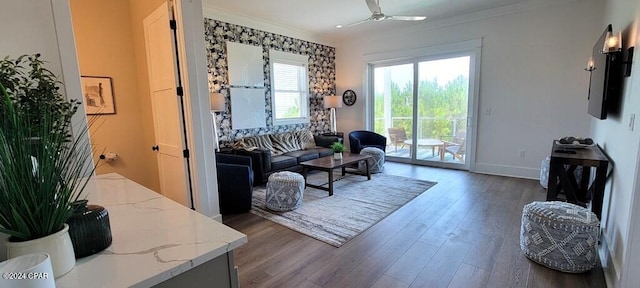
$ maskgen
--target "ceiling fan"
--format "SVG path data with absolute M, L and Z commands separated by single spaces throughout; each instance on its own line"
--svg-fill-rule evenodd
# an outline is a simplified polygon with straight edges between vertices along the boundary
M 345 25 L 347 27 L 357 25 L 365 22 L 372 21 L 394 20 L 411 21 L 421 21 L 427 18 L 424 16 L 394 16 L 386 15 L 381 12 L 381 8 L 379 4 L 379 0 L 365 0 L 368 7 L 372 13 L 372 15 L 366 19 L 351 24 Z M 341 25 L 337 25 L 336 28 L 341 28 L 345 26 Z

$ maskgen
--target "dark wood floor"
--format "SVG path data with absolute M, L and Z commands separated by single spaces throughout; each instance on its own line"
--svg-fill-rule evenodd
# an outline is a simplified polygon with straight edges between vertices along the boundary
M 524 205 L 536 200 L 545 200 L 545 191 L 537 181 L 469 173 L 461 171 L 414 166 L 387 162 L 384 173 L 434 181 L 438 184 L 341 247 L 334 247 L 249 213 L 224 218 L 224 223 L 246 234 L 250 242 L 235 250 L 235 264 L 239 267 L 240 287 L 480 287 L 606 287 L 601 266 L 582 274 L 571 274 L 554 271 L 530 261 L 522 253 L 519 246 L 521 212 Z

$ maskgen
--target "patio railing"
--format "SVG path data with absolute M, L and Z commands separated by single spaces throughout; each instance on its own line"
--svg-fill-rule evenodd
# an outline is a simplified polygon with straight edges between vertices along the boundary
M 418 117 L 417 124 L 417 129 L 418 139 L 422 139 L 427 138 L 449 140 L 457 133 L 459 129 L 466 129 L 467 121 L 467 117 Z M 412 117 L 391 117 L 390 119 L 385 117 L 377 117 L 374 124 L 375 132 L 388 137 L 388 128 L 404 128 L 407 134 L 407 138 L 411 139 L 412 121 Z M 389 122 L 388 127 L 384 124 Z

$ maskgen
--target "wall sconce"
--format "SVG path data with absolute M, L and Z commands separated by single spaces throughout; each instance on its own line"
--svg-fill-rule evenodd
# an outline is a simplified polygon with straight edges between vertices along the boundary
M 219 145 L 218 127 L 215 113 L 221 111 L 225 111 L 225 101 L 224 96 L 220 93 L 214 92 L 210 92 L 210 105 L 211 105 L 210 109 L 212 114 L 212 118 L 214 134 L 214 139 L 215 147 L 216 151 L 220 152 Z
M 622 48 L 622 38 L 621 31 L 619 31 L 614 33 L 610 32 L 606 34 L 603 48 L 601 51 L 602 54 L 615 54 L 622 53 L 622 62 L 621 60 L 622 68 L 622 75 L 625 77 L 629 77 L 631 73 L 633 53 L 634 51 L 634 47 L 630 47 L 623 51 Z M 587 66 L 584 70 L 591 72 L 596 69 L 594 61 L 591 56 L 588 61 Z
M 331 118 L 330 117 L 331 125 L 331 133 L 336 133 L 337 131 L 337 126 L 336 122 L 337 122 L 335 111 L 335 108 L 341 108 L 342 106 L 342 97 L 340 96 L 324 96 L 323 99 L 324 104 L 324 108 L 330 108 Z
M 622 42 L 621 31 L 619 31 L 615 33 L 609 32 L 607 32 L 602 52 L 604 54 L 619 52 L 622 50 Z
M 596 69 L 594 60 L 592 56 L 590 56 L 588 61 L 587 64 L 586 68 L 583 70 L 590 72 L 591 72 Z

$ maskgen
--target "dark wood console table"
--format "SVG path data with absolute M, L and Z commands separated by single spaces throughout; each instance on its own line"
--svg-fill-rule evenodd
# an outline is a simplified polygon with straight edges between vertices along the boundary
M 586 203 L 591 199 L 591 208 L 600 220 L 603 201 L 605 184 L 609 162 L 608 158 L 599 146 L 595 146 L 576 149 L 565 148 L 558 144 L 554 141 L 552 148 L 550 160 L 549 179 L 547 195 L 547 201 L 558 200 L 558 195 L 560 191 L 564 192 L 566 201 L 586 207 Z M 582 166 L 582 176 L 580 180 L 576 179 L 574 172 L 578 166 Z M 595 178 L 590 187 L 591 167 L 595 168 Z

